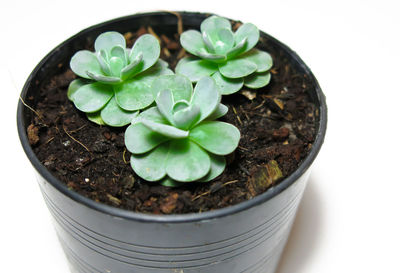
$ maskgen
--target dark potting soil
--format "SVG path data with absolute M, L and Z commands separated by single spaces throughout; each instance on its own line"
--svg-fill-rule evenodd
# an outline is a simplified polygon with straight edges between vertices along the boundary
M 233 124 L 239 128 L 241 137 L 238 149 L 227 157 L 228 166 L 221 176 L 208 183 L 190 183 L 178 188 L 169 188 L 145 181 L 135 175 L 129 163 L 130 155 L 124 145 L 124 128 L 112 128 L 105 126 L 99 126 L 89 121 L 83 113 L 77 110 L 67 97 L 67 89 L 70 82 L 76 77 L 70 69 L 68 63 L 59 64 L 59 67 L 66 67 L 64 71 L 39 85 L 39 99 L 27 98 L 26 103 L 32 106 L 36 113 L 27 129 L 30 142 L 38 158 L 52 173 L 71 189 L 98 202 L 132 211 L 159 214 L 175 214 L 208 211 L 233 205 L 252 198 L 266 190 L 293 172 L 312 147 L 319 118 L 318 110 L 308 96 L 309 89 L 314 88 L 308 76 L 301 74 L 290 64 L 285 54 L 262 37 L 258 47 L 269 52 L 273 58 L 272 80 L 267 86 L 258 90 L 251 90 L 244 87 L 242 91 L 233 95 L 223 97 L 223 103 L 229 107 L 229 112 L 222 120 Z M 179 43 L 179 34 L 169 37 L 162 35 L 158 36 L 162 46 L 161 58 L 167 61 L 173 70 L 179 59 L 187 55 Z M 136 38 L 145 33 L 155 34 L 151 28 L 143 27 L 134 33 L 125 33 L 128 46 L 132 45 Z M 93 50 L 92 45 L 88 43 L 87 49 Z M 237 22 L 233 28 L 239 27 Z

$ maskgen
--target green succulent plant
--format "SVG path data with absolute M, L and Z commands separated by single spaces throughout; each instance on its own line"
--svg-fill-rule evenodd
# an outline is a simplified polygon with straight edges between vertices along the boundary
M 175 72 L 186 76 L 190 78 L 192 82 L 196 82 L 201 78 L 205 76 L 213 76 L 223 95 L 231 94 L 240 90 L 243 85 L 253 89 L 260 88 L 267 85 L 270 81 L 271 76 L 269 71 L 273 63 L 271 56 L 266 52 L 254 48 L 258 41 L 260 36 L 258 28 L 254 25 L 250 23 L 246 23 L 240 26 L 234 34 L 231 29 L 231 23 L 227 19 L 216 16 L 211 16 L 204 20 L 201 24 L 200 32 L 196 30 L 188 30 L 182 33 L 180 39 L 181 44 L 185 50 L 198 57 L 188 57 L 181 59 L 176 68 Z
M 152 85 L 152 91 L 155 98 L 156 105 L 140 113 L 126 130 L 125 135 L 125 145 L 131 153 L 131 165 L 136 174 L 148 181 L 158 181 L 167 186 L 174 186 L 182 182 L 191 182 L 195 181 L 204 182 L 210 181 L 222 173 L 226 164 L 224 155 L 232 153 L 238 145 L 240 137 L 240 132 L 234 125 L 214 120 L 228 113 L 228 108 L 220 103 L 221 95 L 214 80 L 210 76 L 201 78 L 193 90 L 192 83 L 187 77 L 180 75 L 165 75 L 157 78 Z
M 82 78 L 72 81 L 68 90 L 68 97 L 78 109 L 86 113 L 89 119 L 93 122 L 117 127 L 127 125 L 138 114 L 138 110 L 148 107 L 155 101 L 151 89 L 152 82 L 158 75 L 173 74 L 167 63 L 159 59 L 160 51 L 160 45 L 156 38 L 149 34 L 144 34 L 138 38 L 131 49 L 127 48 L 124 36 L 120 33 L 111 31 L 100 34 L 95 41 L 94 47 L 96 52 L 82 50 L 75 53 L 70 62 L 70 66 L 73 72 Z

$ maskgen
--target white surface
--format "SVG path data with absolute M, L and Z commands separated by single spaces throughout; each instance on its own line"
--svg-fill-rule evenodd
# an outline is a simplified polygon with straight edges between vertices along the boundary
M 265 4 L 261 9 L 256 1 L 185 1 L 107 1 L 107 3 L 71 0 L 62 2 L 50 1 L 5 1 L 0 7 L 1 37 L 1 62 L 0 69 L 2 102 L 1 113 L 1 169 L 3 177 L 0 205 L 2 218 L 0 227 L 2 236 L 0 247 L 2 251 L 1 272 L 17 272 L 68 273 L 67 265 L 57 240 L 46 208 L 33 175 L 33 170 L 20 146 L 15 124 L 16 107 L 20 91 L 26 78 L 42 57 L 59 43 L 84 28 L 109 19 L 139 12 L 164 9 L 209 11 L 246 22 L 251 22 L 296 50 L 313 71 L 326 95 L 329 108 L 328 132 L 325 144 L 315 164 L 309 185 L 278 273 L 400 272 L 399 253 L 400 240 L 399 207 L 400 179 L 397 173 L 399 160 L 399 108 L 400 19 L 397 14 L 400 10 L 395 1 L 307 1 L 258 1 Z

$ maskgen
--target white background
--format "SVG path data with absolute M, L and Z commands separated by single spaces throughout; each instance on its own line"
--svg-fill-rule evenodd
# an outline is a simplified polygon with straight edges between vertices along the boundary
M 0 272 L 13 272 L 68 273 L 68 268 L 34 177 L 34 172 L 20 145 L 15 124 L 16 107 L 20 91 L 26 78 L 41 58 L 62 41 L 84 28 L 109 19 L 139 12 L 164 9 L 213 12 L 230 18 L 251 22 L 288 45 L 297 52 L 313 71 L 327 97 L 329 112 L 328 132 L 324 146 L 314 165 L 313 172 L 278 273 L 396 272 L 400 272 L 400 179 L 398 174 L 400 157 L 399 132 L 400 12 L 395 0 L 357 1 L 347 0 L 325 1 L 250 1 L 206 1 L 136 1 L 54 1 L 3 1 L 0 8 L 1 31 L 0 40 L 1 113 L 0 152 L 2 180 L 0 184 L 1 233 L 0 248 L 2 250 Z

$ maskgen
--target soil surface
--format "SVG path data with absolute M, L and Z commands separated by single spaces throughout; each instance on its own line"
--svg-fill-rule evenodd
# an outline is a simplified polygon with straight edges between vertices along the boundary
M 227 157 L 228 166 L 220 177 L 209 183 L 190 183 L 178 188 L 170 188 L 147 182 L 136 176 L 129 164 L 130 154 L 124 146 L 124 128 L 113 128 L 95 125 L 67 99 L 67 89 L 70 82 L 77 76 L 69 69 L 53 77 L 47 82 L 40 83 L 40 97 L 37 103 L 33 105 L 34 98 L 27 98 L 25 102 L 37 111 L 27 129 L 30 142 L 38 158 L 51 172 L 71 189 L 98 202 L 132 211 L 159 214 L 175 214 L 207 211 L 225 207 L 253 198 L 292 173 L 311 149 L 315 136 L 318 119 L 318 110 L 307 95 L 314 87 L 306 75 L 301 74 L 289 64 L 287 56 L 265 39 L 261 39 L 258 47 L 269 52 L 274 60 L 271 83 L 265 87 L 258 90 L 251 90 L 244 87 L 242 91 L 233 95 L 223 97 L 223 103 L 229 107 L 229 112 L 222 120 L 233 124 L 239 128 L 241 137 L 238 149 Z M 161 58 L 168 61 L 172 70 L 179 59 L 187 55 L 179 43 L 179 34 L 172 36 L 158 35 L 162 45 Z M 143 27 L 134 33 L 125 33 L 129 48 L 138 36 L 145 33 L 155 33 L 150 27 Z M 93 44 L 88 44 L 86 48 L 92 50 Z M 59 66 L 69 67 L 68 63 Z M 233 28 L 239 27 L 237 22 Z

